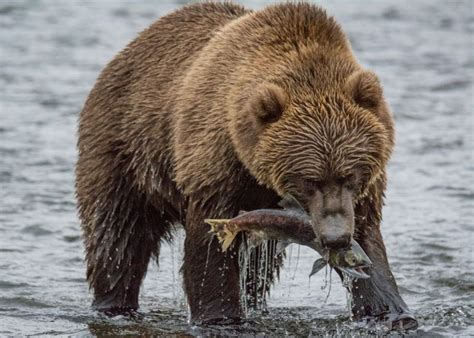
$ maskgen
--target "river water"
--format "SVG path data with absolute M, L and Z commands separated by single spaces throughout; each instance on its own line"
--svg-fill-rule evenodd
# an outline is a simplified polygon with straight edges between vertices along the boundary
M 349 335 L 359 336 L 384 333 L 382 329 L 367 329 L 350 321 L 344 292 L 339 279 L 333 276 L 329 296 L 323 272 L 308 280 L 309 269 L 317 256 L 309 250 L 292 245 L 280 281 L 271 294 L 268 314 L 254 316 L 241 326 L 201 328 L 189 326 L 179 272 L 182 255 L 182 233 L 173 245 L 163 248 L 159 268 L 153 263 L 145 280 L 141 300 L 142 321 L 103 318 L 90 310 L 91 298 L 84 275 L 83 249 L 73 193 L 73 170 L 77 155 L 75 147 L 78 113 L 101 68 L 141 30 L 185 1 L 103 1 L 1 0 L 0 5 L 0 335 L 179 334 L 200 335 L 204 334 Z M 420 321 L 420 328 L 412 334 L 431 336 L 474 335 L 473 220 L 474 216 L 473 107 L 473 51 L 474 13 L 472 1 L 396 0 L 376 0 L 353 1 L 334 0 L 319 2 L 342 23 L 362 64 L 373 69 L 381 78 L 397 124 L 397 145 L 389 170 L 389 183 L 383 228 L 390 261 L 404 298 Z M 263 7 L 268 2 L 247 0 L 240 2 L 253 8 Z

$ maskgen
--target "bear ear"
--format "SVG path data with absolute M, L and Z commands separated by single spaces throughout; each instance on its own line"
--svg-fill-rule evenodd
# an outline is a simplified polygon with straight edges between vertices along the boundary
M 264 124 L 275 122 L 281 117 L 287 105 L 287 96 L 283 89 L 274 84 L 265 84 L 258 89 L 248 102 L 248 107 L 253 113 L 259 123 Z
M 345 87 L 347 94 L 359 105 L 364 108 L 369 109 L 376 109 L 382 101 L 382 89 L 379 81 L 377 77 L 372 71 L 357 71 L 349 76 L 346 82 Z

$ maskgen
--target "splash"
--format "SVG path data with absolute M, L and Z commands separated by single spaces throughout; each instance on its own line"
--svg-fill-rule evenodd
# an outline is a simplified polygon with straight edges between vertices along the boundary
M 180 274 L 180 268 L 182 264 L 184 255 L 183 245 L 185 236 L 184 229 L 178 229 L 175 233 L 173 243 L 170 243 L 171 264 L 172 276 L 172 297 L 174 304 L 178 307 L 183 309 L 187 308 L 187 299 L 186 299 L 182 281 Z
M 274 253 L 277 245 L 272 241 L 263 241 L 258 244 L 248 238 L 247 234 L 243 234 L 241 243 L 239 247 L 238 256 L 240 275 L 241 305 L 247 318 L 251 312 L 256 311 L 261 312 L 266 310 L 266 296 L 268 293 L 269 280 L 268 279 L 272 272 L 272 268 L 275 263 Z
M 346 273 L 342 272 L 343 277 L 342 284 L 345 288 L 347 290 L 346 295 L 347 306 L 348 308 L 350 320 L 352 321 L 353 319 L 352 309 L 353 305 L 353 285 L 354 277 L 350 276 Z
M 245 315 L 247 316 L 248 312 L 247 298 L 246 293 L 247 269 L 249 258 L 249 254 L 247 244 L 247 239 L 244 233 L 242 243 L 239 248 L 238 254 L 240 282 L 240 288 L 241 292 L 240 294 L 241 302 L 243 309 Z

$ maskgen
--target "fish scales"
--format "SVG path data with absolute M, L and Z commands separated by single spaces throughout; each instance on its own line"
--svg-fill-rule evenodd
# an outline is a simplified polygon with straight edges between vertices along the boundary
M 236 217 L 231 219 L 206 219 L 205 221 L 211 225 L 211 232 L 215 234 L 221 244 L 223 252 L 227 250 L 232 246 L 237 235 L 241 232 L 246 232 L 251 241 L 255 243 L 260 243 L 264 240 L 278 240 L 284 243 L 283 248 L 290 243 L 294 243 L 310 247 L 318 252 L 323 258 L 316 260 L 313 266 L 310 276 L 321 270 L 324 266 L 328 264 L 356 278 L 370 278 L 361 268 L 371 267 L 371 261 L 360 246 L 355 240 L 351 240 L 351 246 L 345 250 L 333 251 L 322 250 L 316 237 L 309 216 L 305 213 L 298 210 L 278 209 L 261 209 L 243 213 Z

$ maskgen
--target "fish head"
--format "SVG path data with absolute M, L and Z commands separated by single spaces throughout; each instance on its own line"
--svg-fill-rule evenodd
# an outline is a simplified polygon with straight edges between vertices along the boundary
M 370 277 L 366 272 L 372 266 L 372 262 L 365 252 L 355 240 L 351 240 L 351 248 L 347 250 L 339 252 L 337 256 L 340 260 L 334 261 L 334 267 L 335 267 L 344 273 L 354 278 L 358 278 L 365 279 Z
M 351 250 L 349 250 L 344 253 L 344 263 L 348 266 L 357 266 L 359 261 L 357 255 Z

